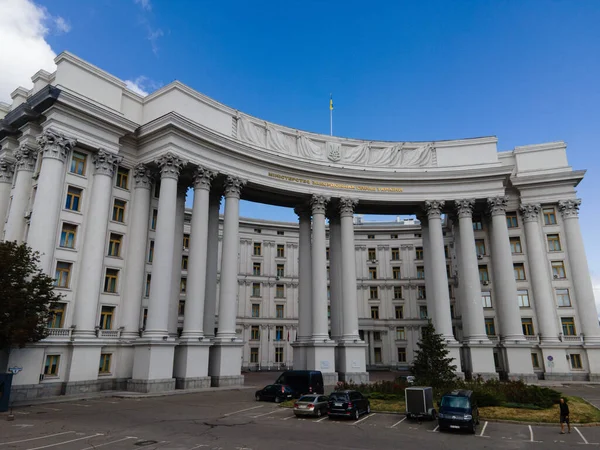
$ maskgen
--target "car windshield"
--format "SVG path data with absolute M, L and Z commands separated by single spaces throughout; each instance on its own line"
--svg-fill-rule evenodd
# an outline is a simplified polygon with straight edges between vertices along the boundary
M 303 396 L 297 401 L 302 402 L 312 402 L 316 401 L 316 397 L 314 396 Z
M 467 412 L 470 406 L 468 397 L 450 396 L 444 396 L 441 403 L 441 407 L 449 410 L 461 412 Z
M 336 393 L 334 392 L 329 396 L 330 400 L 337 401 L 347 401 L 347 394 L 343 393 Z

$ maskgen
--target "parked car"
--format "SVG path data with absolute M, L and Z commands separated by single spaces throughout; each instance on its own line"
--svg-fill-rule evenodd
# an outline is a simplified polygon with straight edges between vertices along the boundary
M 293 391 L 291 387 L 279 384 L 274 384 L 272 385 L 268 385 L 262 389 L 256 392 L 255 397 L 257 401 L 275 401 L 275 403 L 279 403 L 283 401 L 288 400 L 293 398 Z
M 330 394 L 328 405 L 328 414 L 330 419 L 334 417 L 349 417 L 357 420 L 361 414 L 370 414 L 370 401 L 358 391 L 344 390 L 346 391 L 336 391 Z
M 438 423 L 440 431 L 451 429 L 466 429 L 475 435 L 477 425 L 479 424 L 479 411 L 474 397 L 472 391 L 468 390 L 455 390 L 443 396 L 438 406 Z
M 328 398 L 323 395 L 304 395 L 297 400 L 294 405 L 294 413 L 297 417 L 302 416 L 313 416 L 320 417 L 324 414 L 327 414 L 328 408 Z
M 324 386 L 322 373 L 320 371 L 300 370 L 294 370 L 290 371 L 287 371 L 280 375 L 275 384 L 282 384 L 291 387 L 294 393 L 294 397 L 297 398 L 305 394 L 324 394 Z

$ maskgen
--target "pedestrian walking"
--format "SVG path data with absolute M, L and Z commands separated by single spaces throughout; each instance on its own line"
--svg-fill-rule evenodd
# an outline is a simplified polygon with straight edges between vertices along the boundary
M 560 434 L 565 434 L 564 430 L 564 426 L 566 422 L 568 429 L 568 433 L 572 433 L 571 432 L 569 417 L 570 413 L 569 408 L 564 398 L 560 398 L 559 409 L 560 407 L 560 421 L 561 429 Z

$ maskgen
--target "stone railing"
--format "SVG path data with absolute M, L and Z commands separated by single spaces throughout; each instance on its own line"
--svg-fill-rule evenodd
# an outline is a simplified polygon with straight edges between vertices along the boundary
M 70 339 L 72 334 L 73 330 L 72 328 L 47 328 L 48 333 L 48 337 L 46 338 L 66 338 Z
M 108 330 L 103 329 L 99 330 L 99 337 L 104 338 L 117 338 L 117 339 L 121 337 L 121 329 L 113 330 Z
M 525 335 L 526 340 L 531 341 L 539 344 L 540 340 L 538 335 Z
M 560 339 L 564 342 L 578 342 L 583 343 L 584 341 L 583 335 L 575 336 L 567 335 L 563 335 Z

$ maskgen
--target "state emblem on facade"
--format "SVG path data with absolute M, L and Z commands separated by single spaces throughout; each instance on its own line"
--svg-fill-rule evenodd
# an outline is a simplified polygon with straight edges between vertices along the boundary
M 335 162 L 336 162 L 340 161 L 342 156 L 341 155 L 340 144 L 328 142 L 327 145 L 327 157 L 330 161 Z

